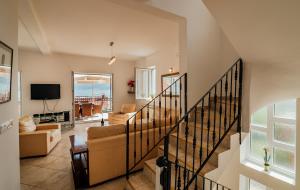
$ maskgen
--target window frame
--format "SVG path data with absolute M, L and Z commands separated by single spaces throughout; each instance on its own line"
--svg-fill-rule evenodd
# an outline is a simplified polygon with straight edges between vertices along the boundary
M 271 170 L 275 171 L 275 172 L 279 173 L 295 178 L 296 166 L 296 142 L 295 140 L 295 144 L 290 144 L 276 140 L 275 137 L 275 130 L 274 124 L 277 123 L 283 124 L 294 125 L 295 127 L 295 131 L 297 130 L 297 121 L 296 123 L 297 115 L 297 98 L 295 102 L 296 110 L 296 118 L 294 118 L 280 117 L 275 115 L 275 107 L 276 103 L 271 105 L 267 106 L 267 126 L 257 125 L 259 124 L 253 124 L 251 123 L 250 133 L 249 150 L 248 156 L 249 160 L 260 165 L 263 165 L 263 161 L 259 159 L 252 154 L 251 143 L 252 138 L 251 137 L 251 132 L 254 131 L 265 133 L 267 137 L 267 145 L 270 149 L 271 158 L 270 163 L 271 161 Z M 291 152 L 294 154 L 294 170 L 290 170 L 288 169 L 274 164 L 274 148 L 276 148 Z M 297 131 L 295 134 L 296 135 Z
M 109 102 L 110 100 L 110 108 L 105 111 L 103 111 L 103 113 L 107 113 L 115 111 L 113 110 L 114 98 L 114 93 L 113 89 L 114 83 L 114 74 L 112 73 L 101 73 L 103 72 L 97 73 L 81 72 L 73 72 L 72 76 L 73 84 L 72 90 L 74 101 L 73 99 L 73 103 L 75 103 L 75 75 L 96 75 L 109 76 L 110 80 L 110 95 L 112 95 L 108 98 L 110 98 Z
M 136 67 L 135 70 L 135 79 L 136 83 L 135 88 L 135 96 L 137 100 L 148 100 L 150 97 L 155 95 L 156 93 L 156 72 L 157 72 L 155 67 Z M 137 74 L 138 70 L 146 70 L 148 74 L 147 85 L 147 92 L 145 96 L 144 97 L 140 96 L 140 91 L 141 91 L 145 88 L 141 89 L 140 90 L 138 86 L 139 80 Z M 153 73 L 154 71 L 154 75 Z

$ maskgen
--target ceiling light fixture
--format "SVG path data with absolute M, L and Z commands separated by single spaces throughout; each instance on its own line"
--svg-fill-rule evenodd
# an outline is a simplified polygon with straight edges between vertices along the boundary
M 110 42 L 111 50 L 111 57 L 108 63 L 108 65 L 111 65 L 115 63 L 117 59 L 116 56 L 114 56 L 113 48 L 114 42 Z

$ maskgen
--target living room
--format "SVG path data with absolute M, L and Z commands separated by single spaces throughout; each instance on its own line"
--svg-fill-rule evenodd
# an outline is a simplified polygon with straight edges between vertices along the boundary
M 20 127 L 21 132 L 20 141 L 21 173 L 21 188 L 28 189 L 32 188 L 69 189 L 84 187 L 88 184 L 104 189 L 103 185 L 96 185 L 123 175 L 121 171 L 111 177 L 100 177 L 105 169 L 105 165 L 100 162 L 103 156 L 97 156 L 96 164 L 92 155 L 88 162 L 94 170 L 89 172 L 89 183 L 76 169 L 76 153 L 70 155 L 71 143 L 85 145 L 88 138 L 94 138 L 99 133 L 112 133 L 108 130 L 104 132 L 95 128 L 108 127 L 112 125 L 118 125 L 113 128 L 122 129 L 129 117 L 164 88 L 168 85 L 162 82 L 162 76 L 170 77 L 173 72 L 175 77 L 179 76 L 179 25 L 177 17 L 165 16 L 163 12 L 159 14 L 144 11 L 116 2 L 102 1 L 89 4 L 82 2 L 73 3 L 73 9 L 69 9 L 69 2 L 37 1 L 31 1 L 31 3 L 21 2 L 19 13 L 18 30 L 19 89 Z M 101 89 L 94 88 L 95 84 L 102 84 L 101 80 L 95 80 L 96 75 L 111 76 L 108 93 Z M 29 135 L 34 129 L 38 131 L 50 131 L 50 140 L 45 147 L 38 147 L 45 143 L 39 138 Z M 77 97 L 76 90 L 78 84 L 92 84 L 82 87 L 86 92 L 88 100 L 84 102 L 84 97 Z M 108 95 L 111 100 L 109 109 L 103 109 L 105 101 L 103 97 Z M 30 119 L 35 122 L 36 128 L 32 128 Z M 101 109 L 96 111 L 96 104 L 100 105 Z M 99 154 L 108 154 L 109 150 L 101 152 Z M 62 120 L 56 119 L 63 113 Z M 127 84 L 132 80 L 134 84 Z M 87 104 L 92 106 L 86 108 Z M 93 146 L 88 149 L 93 150 Z M 123 152 L 121 147 L 119 152 Z M 83 150 L 82 155 L 86 155 Z
M 216 0 L 107 0 L 0 0 L 0 153 L 0 189 L 10 190 L 27 189 L 121 189 L 133 190 L 174 189 L 219 189 L 266 190 L 299 189 L 300 180 L 298 158 L 300 108 L 299 89 L 297 85 L 299 78 L 299 1 L 284 2 L 279 0 L 253 1 L 229 0 L 225 2 Z

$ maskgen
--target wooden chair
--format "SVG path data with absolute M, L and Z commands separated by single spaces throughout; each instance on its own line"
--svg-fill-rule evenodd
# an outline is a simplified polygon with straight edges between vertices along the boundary
M 100 104 L 94 104 L 93 107 L 93 114 L 101 113 L 102 111 L 103 104 L 102 103 Z
M 81 114 L 80 116 L 80 105 L 79 104 L 75 104 L 75 118 L 80 118 Z
M 92 105 L 93 107 L 92 103 L 86 103 L 81 105 L 82 109 L 82 114 L 84 117 L 88 116 L 92 116 Z

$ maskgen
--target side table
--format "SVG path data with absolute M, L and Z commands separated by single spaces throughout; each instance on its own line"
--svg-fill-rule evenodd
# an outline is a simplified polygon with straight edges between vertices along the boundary
M 71 135 L 69 137 L 71 145 L 70 151 L 71 159 L 72 159 L 71 163 L 73 174 L 74 184 L 76 189 L 78 188 L 82 188 L 90 186 L 89 185 L 89 173 L 88 154 L 88 150 L 87 146 L 83 137 L 76 135 Z

